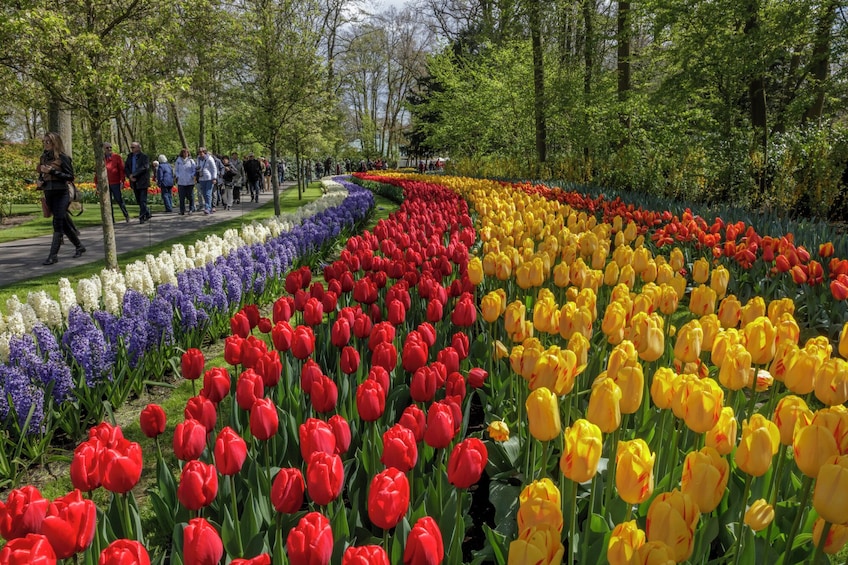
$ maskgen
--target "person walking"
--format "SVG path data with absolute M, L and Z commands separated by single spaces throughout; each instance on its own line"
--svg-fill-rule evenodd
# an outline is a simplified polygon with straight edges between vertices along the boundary
M 107 181 L 109 186 L 110 200 L 110 208 L 112 212 L 112 219 L 114 224 L 114 213 L 113 206 L 117 203 L 128 224 L 130 220 L 129 214 L 123 199 L 122 192 L 122 186 L 125 179 L 125 173 L 124 162 L 120 155 L 112 152 L 112 147 L 111 143 L 103 143 L 105 165 L 107 173 Z
M 212 191 L 218 175 L 215 159 L 209 155 L 205 147 L 201 147 L 198 152 L 197 167 L 197 179 L 203 200 L 204 210 L 205 216 L 213 213 L 212 199 L 213 197 Z
M 179 215 L 185 215 L 186 211 L 186 201 L 188 201 L 188 213 L 191 214 L 194 206 L 194 190 L 197 165 L 194 159 L 190 157 L 190 153 L 187 148 L 183 148 L 175 163 L 175 175 L 178 188 L 179 210 Z
M 228 156 L 224 155 L 222 158 L 222 170 L 221 177 L 222 181 L 221 188 L 221 199 L 225 210 L 230 210 L 233 202 L 233 188 L 237 172 L 235 168 L 231 163 Z
M 256 159 L 252 153 L 249 152 L 243 166 L 247 181 L 247 185 L 250 192 L 251 202 L 258 201 L 259 193 L 262 181 L 262 164 Z
M 74 259 L 80 257 L 86 250 L 79 239 L 76 232 L 67 221 L 67 212 L 69 204 L 69 193 L 67 183 L 74 180 L 75 176 L 71 157 L 66 154 L 62 140 L 57 132 L 48 132 L 43 137 L 43 151 L 37 168 L 39 189 L 43 191 L 47 206 L 52 214 L 53 235 L 48 257 L 42 264 L 47 265 L 55 264 L 58 260 L 58 254 L 64 234 L 75 247 Z
M 245 175 L 242 161 L 238 157 L 238 153 L 233 151 L 230 158 L 230 162 L 236 171 L 236 176 L 233 183 L 233 199 L 232 204 L 240 204 L 240 193 L 245 181 Z
M 161 194 L 166 213 L 173 212 L 173 203 L 172 198 L 173 187 L 175 180 L 173 169 L 169 163 L 166 156 L 163 154 L 158 156 L 159 166 L 156 172 L 156 181 L 161 191 Z
M 147 204 L 147 197 L 150 184 L 150 164 L 148 156 L 141 152 L 141 146 L 139 142 L 135 141 L 130 144 L 131 152 L 125 160 L 125 171 L 139 206 L 139 220 L 141 225 L 149 220 L 151 216 Z

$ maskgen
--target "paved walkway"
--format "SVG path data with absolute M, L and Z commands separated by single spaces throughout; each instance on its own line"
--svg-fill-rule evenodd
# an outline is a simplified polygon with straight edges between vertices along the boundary
M 103 227 L 97 226 L 82 229 L 80 238 L 87 250 L 82 257 L 73 260 L 74 248 L 67 240 L 60 249 L 58 262 L 50 266 L 41 265 L 49 252 L 52 234 L 28 239 L 18 240 L 0 244 L 0 287 L 40 276 L 58 272 L 75 266 L 104 260 Z M 130 224 L 122 221 L 121 211 L 116 208 L 115 238 L 118 255 L 151 246 L 159 242 L 186 235 L 186 243 L 193 243 L 190 234 L 212 223 L 217 223 L 237 218 L 272 200 L 272 192 L 266 192 L 259 195 L 259 202 L 252 203 L 242 195 L 241 204 L 235 205 L 228 211 L 220 209 L 210 215 L 196 212 L 191 215 L 180 216 L 178 211 L 170 213 L 156 212 L 147 223 L 140 224 L 137 218 L 131 216 Z M 280 187 L 284 189 L 294 186 L 295 182 L 285 182 Z M 269 207 L 269 215 L 273 213 L 273 207 Z

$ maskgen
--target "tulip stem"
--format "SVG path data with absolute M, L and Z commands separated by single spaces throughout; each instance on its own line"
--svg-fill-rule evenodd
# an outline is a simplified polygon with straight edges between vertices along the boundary
M 616 428 L 610 436 L 610 443 L 608 452 L 607 473 L 606 489 L 604 501 L 604 509 L 608 510 L 613 494 L 615 481 L 616 467 L 617 450 L 620 428 Z
M 750 492 L 752 479 L 751 475 L 746 474 L 746 479 L 743 497 L 741 503 L 741 509 L 738 523 L 739 531 L 736 542 L 736 550 L 734 560 L 735 565 L 739 565 L 743 544 L 743 539 L 747 532 L 744 522 L 745 511 L 746 513 L 747 502 Z
M 132 527 L 132 521 L 130 517 L 129 504 L 128 499 L 129 493 L 118 495 L 121 505 L 123 524 L 124 528 L 124 532 L 126 539 L 136 539 Z
M 820 537 L 818 544 L 816 546 L 815 552 L 812 559 L 811 564 L 816 565 L 821 558 L 826 542 L 828 536 L 830 532 L 832 525 L 831 521 L 825 521 Z
M 243 557 L 244 552 L 240 528 L 239 522 L 238 503 L 237 503 L 235 475 L 230 475 L 231 498 L 233 517 L 233 525 L 235 530 L 238 554 L 239 557 Z
M 805 476 L 803 480 L 800 502 L 791 528 L 787 538 L 783 562 L 788 564 L 794 541 L 803 514 L 808 505 L 809 498 L 813 483 L 813 478 Z
M 576 535 L 577 517 L 577 482 L 572 480 L 571 483 L 571 504 L 569 532 L 568 563 L 568 565 L 574 565 L 575 553 L 575 549 L 574 544 Z
M 543 450 L 541 464 L 540 466 L 541 470 L 541 477 L 539 478 L 544 478 L 548 476 L 548 461 L 550 450 L 550 441 L 544 441 L 543 444 Z
M 463 496 L 463 489 L 457 489 L 456 510 L 456 520 L 454 538 L 454 550 L 450 553 L 456 557 L 460 557 L 461 562 L 462 550 L 462 546 L 465 531 L 464 524 L 462 500 Z
M 590 494 L 588 506 L 587 523 L 586 533 L 583 538 L 583 547 L 584 555 L 589 555 L 589 532 L 591 528 L 592 519 L 594 511 L 594 505 L 596 496 L 598 477 L 596 472 L 592 479 L 590 490 Z

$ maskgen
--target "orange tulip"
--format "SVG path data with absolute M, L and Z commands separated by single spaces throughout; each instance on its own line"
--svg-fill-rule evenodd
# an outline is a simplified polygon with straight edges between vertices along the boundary
M 705 435 L 705 445 L 714 448 L 723 456 L 728 455 L 732 451 L 736 444 L 737 422 L 732 407 L 727 406 L 722 409 L 718 423 Z
M 629 565 L 632 561 L 634 554 L 645 542 L 645 535 L 644 531 L 640 530 L 635 520 L 616 525 L 610 535 L 607 553 L 607 559 L 610 565 Z
M 838 457 L 834 457 L 821 466 L 816 483 L 813 498 L 813 506 L 821 518 L 835 524 L 848 525 L 848 455 L 843 455 Z
M 564 447 L 560 462 L 560 468 L 565 476 L 570 480 L 580 483 L 588 481 L 596 474 L 603 444 L 601 431 L 598 426 L 584 419 L 577 419 L 571 427 L 567 427 L 564 433 Z
M 676 562 L 680 563 L 689 559 L 692 554 L 694 543 L 694 535 L 700 515 L 698 507 L 694 500 L 686 494 L 675 489 L 671 491 L 659 494 L 652 502 L 648 510 L 646 524 L 646 537 L 648 541 L 661 541 L 671 548 Z
M 729 477 L 729 464 L 716 449 L 706 446 L 699 451 L 689 452 L 685 458 L 681 480 L 681 492 L 690 495 L 697 505 L 701 513 L 709 513 L 717 507 L 725 493 Z
M 626 502 L 630 504 L 640 504 L 649 498 L 653 492 L 654 486 L 653 466 L 656 458 L 643 439 L 638 438 L 630 441 L 620 441 L 617 447 L 615 478 L 615 483 L 619 496 Z
M 760 414 L 753 414 L 750 419 L 743 422 L 741 438 L 735 454 L 735 460 L 738 467 L 750 476 L 759 477 L 766 473 L 771 465 L 772 460 L 777 451 L 780 440 L 780 434 L 776 425 Z

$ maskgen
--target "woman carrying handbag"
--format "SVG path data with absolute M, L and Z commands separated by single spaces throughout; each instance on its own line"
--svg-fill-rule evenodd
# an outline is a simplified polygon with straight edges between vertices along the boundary
M 67 183 L 75 178 L 72 160 L 65 152 L 62 140 L 58 133 L 48 131 L 43 138 L 43 150 L 37 171 L 39 175 L 39 185 L 44 195 L 47 206 L 52 214 L 53 234 L 49 255 L 43 264 L 50 265 L 58 262 L 58 254 L 62 241 L 63 233 L 75 247 L 74 259 L 80 257 L 86 250 L 80 241 L 76 231 L 68 220 L 67 212 L 69 204 L 69 195 Z

